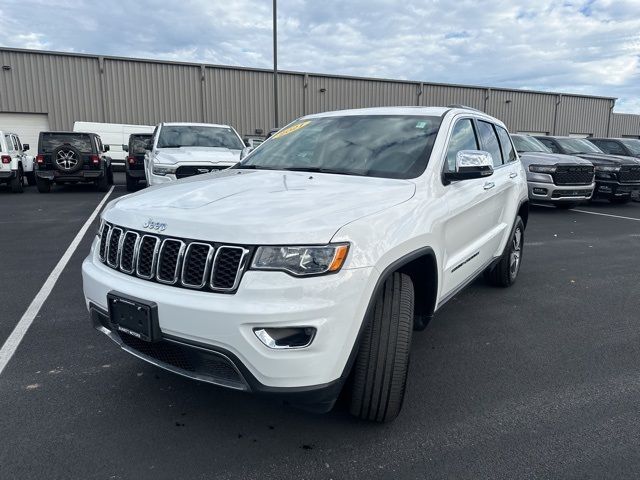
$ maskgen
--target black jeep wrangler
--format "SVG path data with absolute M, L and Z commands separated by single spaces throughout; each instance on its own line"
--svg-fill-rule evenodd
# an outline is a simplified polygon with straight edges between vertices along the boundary
M 95 183 L 99 191 L 106 191 L 113 182 L 113 174 L 111 164 L 111 158 L 103 154 L 109 150 L 109 146 L 103 146 L 101 139 L 97 134 L 72 132 L 41 132 L 39 136 L 39 146 L 36 158 L 36 182 L 39 193 L 50 193 L 51 184 Z
M 150 134 L 130 134 L 128 145 L 123 145 L 123 151 L 128 152 L 125 163 L 126 181 L 127 191 L 135 191 L 140 180 L 145 180 L 144 159 L 146 150 L 149 150 L 149 143 L 154 135 Z

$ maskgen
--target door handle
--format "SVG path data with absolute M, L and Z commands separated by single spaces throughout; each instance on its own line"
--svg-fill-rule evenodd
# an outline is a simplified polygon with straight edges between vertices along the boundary
M 509 177 L 512 178 L 516 178 L 518 175 L 519 174 L 515 172 L 511 172 L 513 173 L 510 173 Z
M 491 189 L 495 187 L 495 183 L 493 182 L 488 182 L 484 184 L 483 188 L 486 190 L 487 190 Z

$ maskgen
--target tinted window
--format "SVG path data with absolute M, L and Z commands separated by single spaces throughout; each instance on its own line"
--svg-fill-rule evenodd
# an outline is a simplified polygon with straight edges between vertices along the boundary
M 236 134 L 230 128 L 205 126 L 183 125 L 166 125 L 161 128 L 156 148 L 202 147 L 219 147 L 238 150 L 242 150 L 244 146 Z
M 611 154 L 622 155 L 626 155 L 626 151 L 618 142 L 607 140 L 600 140 L 593 142 L 602 150 L 606 153 Z
M 587 140 L 579 138 L 556 138 L 555 140 L 566 153 L 571 154 L 598 153 L 604 153 L 592 143 Z
M 640 155 L 640 140 L 636 139 L 625 139 L 620 141 L 622 142 L 632 154 L 637 156 Z
M 552 151 L 547 147 L 539 140 L 533 137 L 524 135 L 512 135 L 511 137 L 516 148 L 517 152 L 536 152 L 549 153 Z
M 455 172 L 456 158 L 458 152 L 462 150 L 477 150 L 479 149 L 473 123 L 471 119 L 462 119 L 456 123 L 453 129 L 447 150 L 447 153 L 445 167 L 445 171 Z
M 548 139 L 543 138 L 539 138 L 540 142 L 544 144 L 547 147 L 554 153 L 561 153 L 559 149 L 553 141 Z
M 143 154 L 145 153 L 147 141 L 151 139 L 151 135 L 145 135 L 131 134 L 129 140 L 129 152 L 132 154 Z
M 505 160 L 505 162 L 512 162 L 516 160 L 516 154 L 509 134 L 503 127 L 496 126 L 497 131 L 501 146 L 503 157 Z
M 5 135 L 5 140 L 7 147 L 8 151 L 12 151 L 14 150 L 14 146 L 10 135 Z
M 75 148 L 81 152 L 90 153 L 92 152 L 91 139 L 88 134 L 66 133 L 43 133 L 39 148 L 44 152 L 49 153 L 63 145 L 68 145 Z
M 483 149 L 492 155 L 494 167 L 497 167 L 503 164 L 501 149 L 493 124 L 482 121 L 478 121 L 478 135 Z
M 239 168 L 316 171 L 324 170 L 333 173 L 391 178 L 415 178 L 424 172 L 440 125 L 441 117 L 387 115 L 350 115 L 303 119 L 277 132 L 242 162 Z

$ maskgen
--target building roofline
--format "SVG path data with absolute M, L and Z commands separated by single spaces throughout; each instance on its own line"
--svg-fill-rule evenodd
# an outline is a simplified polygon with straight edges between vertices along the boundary
M 310 75 L 315 77 L 371 81 L 392 83 L 460 88 L 467 88 L 479 90 L 485 90 L 519 93 L 528 93 L 559 96 L 609 100 L 615 102 L 618 97 L 603 96 L 582 94 L 561 92 L 486 86 L 422 81 L 418 80 L 408 80 L 372 77 L 368 77 L 310 72 L 279 70 L 278 74 L 301 75 L 299 76 Z M 63 56 L 113 60 L 160 64 L 167 64 L 220 69 L 248 71 L 268 73 L 272 73 L 272 69 L 203 63 L 146 58 L 128 57 L 70 52 L 43 50 L 28 49 L 9 47 L 0 47 L 0 52 L 7 52 Z

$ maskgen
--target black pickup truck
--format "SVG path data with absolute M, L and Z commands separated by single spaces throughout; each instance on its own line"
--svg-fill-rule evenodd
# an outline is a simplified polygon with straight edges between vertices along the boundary
M 125 165 L 126 183 L 127 191 L 136 191 L 139 180 L 145 180 L 144 158 L 146 151 L 149 147 L 149 143 L 152 138 L 152 134 L 142 134 L 130 134 L 128 145 L 123 145 L 123 149 L 127 154 Z
M 637 194 L 640 189 L 640 161 L 632 157 L 606 154 L 591 142 L 585 139 L 568 137 L 535 136 L 539 140 L 553 152 L 558 153 L 577 156 L 588 160 L 594 165 L 596 186 L 593 197 L 607 199 L 613 203 L 626 203 L 630 201 L 633 194 Z

